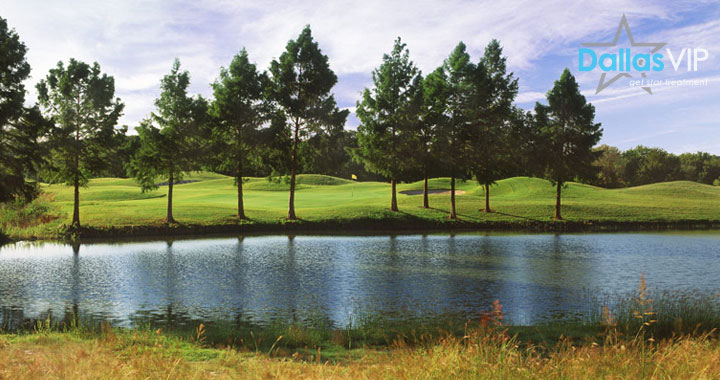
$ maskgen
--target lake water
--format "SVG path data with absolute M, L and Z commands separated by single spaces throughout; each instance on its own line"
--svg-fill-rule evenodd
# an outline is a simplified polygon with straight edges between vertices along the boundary
M 664 233 L 489 235 L 316 236 L 264 236 L 166 241 L 82 244 L 78 249 L 66 244 L 21 242 L 0 247 L 0 323 L 7 328 L 32 318 L 61 317 L 73 312 L 92 318 L 109 319 L 115 324 L 129 326 L 141 319 L 175 323 L 226 320 L 265 324 L 275 319 L 313 323 L 321 320 L 341 327 L 361 316 L 378 315 L 386 318 L 409 319 L 451 315 L 460 318 L 478 318 L 497 298 L 504 305 L 505 319 L 517 324 L 530 324 L 588 313 L 587 295 L 629 293 L 636 289 L 643 272 L 650 289 L 660 291 L 716 291 L 720 286 L 720 232 L 695 233 Z

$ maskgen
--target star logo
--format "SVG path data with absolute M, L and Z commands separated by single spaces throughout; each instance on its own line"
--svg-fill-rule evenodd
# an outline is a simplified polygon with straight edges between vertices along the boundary
M 621 32 L 624 29 L 632 47 L 645 47 L 652 48 L 651 54 L 655 53 L 666 45 L 666 43 L 656 42 L 635 42 L 625 15 L 623 15 L 612 42 L 598 42 L 582 43 L 582 46 L 589 47 L 613 47 L 617 45 Z M 626 77 L 633 78 L 629 73 L 620 73 L 606 81 L 607 73 L 602 73 L 595 94 L 597 94 L 621 78 Z M 650 87 L 640 87 L 649 94 L 652 95 L 652 91 Z M 645 72 L 641 73 L 642 78 L 646 78 L 647 76 Z

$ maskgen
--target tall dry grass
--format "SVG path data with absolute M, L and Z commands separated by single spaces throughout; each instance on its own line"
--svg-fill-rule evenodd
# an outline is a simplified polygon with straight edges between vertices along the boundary
M 449 336 L 431 347 L 411 348 L 399 345 L 387 351 L 368 352 L 361 359 L 343 360 L 331 363 L 318 356 L 275 357 L 266 353 L 245 353 L 229 349 L 208 348 L 149 332 L 108 333 L 102 337 L 88 339 L 55 332 L 0 338 L 0 379 L 98 379 L 111 378 L 134 379 L 231 379 L 235 378 L 252 379 L 387 379 L 595 379 L 604 378 L 627 379 L 720 379 L 720 344 L 711 334 L 665 340 L 648 344 L 639 339 L 601 344 L 574 345 L 563 340 L 549 350 L 521 346 L 516 340 L 496 329 L 470 331 L 463 337 Z

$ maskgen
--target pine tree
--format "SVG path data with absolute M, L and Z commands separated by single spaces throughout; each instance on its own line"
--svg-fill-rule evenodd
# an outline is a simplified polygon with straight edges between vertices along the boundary
M 451 177 L 450 205 L 450 219 L 457 219 L 455 185 L 458 178 L 464 180 L 469 178 L 471 157 L 471 143 L 475 87 L 473 81 L 475 80 L 477 67 L 471 62 L 464 43 L 460 42 L 438 70 L 443 72 L 444 84 L 438 80 L 438 86 L 444 86 L 442 93 L 445 98 L 444 102 L 445 106 L 438 124 L 438 144 L 440 148 L 443 165 Z
M 596 169 L 593 164 L 599 154 L 591 149 L 600 139 L 602 135 L 601 123 L 594 123 L 595 109 L 593 105 L 587 102 L 584 96 L 580 93 L 578 84 L 569 70 L 565 68 L 559 80 L 555 81 L 553 88 L 546 95 L 548 106 L 536 102 L 535 111 L 535 126 L 538 137 L 539 151 L 543 153 L 537 157 L 542 163 L 543 175 L 556 186 L 555 220 L 561 220 L 561 192 L 564 185 L 576 178 L 590 178 L 594 176 Z
M 517 143 L 512 141 L 513 103 L 518 91 L 518 80 L 506 70 L 506 58 L 502 56 L 502 48 L 497 40 L 492 40 L 485 49 L 484 54 L 477 67 L 476 78 L 473 83 L 475 88 L 475 98 L 472 109 L 474 113 L 473 118 L 473 148 L 472 171 L 479 184 L 483 186 L 485 195 L 485 205 L 484 212 L 491 212 L 489 199 L 490 195 L 490 186 L 500 179 L 507 177 L 513 162 L 519 153 L 513 148 Z
M 295 205 L 295 193 L 298 162 L 298 146 L 301 141 L 315 134 L 324 133 L 325 129 L 345 124 L 348 110 L 338 110 L 334 97 L 330 92 L 337 81 L 337 77 L 330 68 L 327 56 L 323 55 L 317 43 L 313 39 L 310 27 L 306 26 L 296 40 L 289 41 L 279 59 L 271 61 L 270 70 L 272 83 L 270 92 L 279 117 L 284 120 L 283 132 L 290 145 L 290 187 L 288 220 L 296 220 Z
M 258 72 L 255 64 L 250 63 L 246 50 L 243 48 L 240 53 L 235 56 L 228 68 L 221 68 L 219 79 L 212 85 L 215 99 L 210 108 L 210 114 L 212 118 L 212 137 L 216 146 L 213 150 L 222 162 L 221 167 L 234 171 L 237 188 L 237 214 L 240 219 L 246 219 L 243 198 L 243 169 L 251 159 L 251 152 L 256 151 L 259 144 L 259 130 L 266 119 L 266 104 L 263 97 L 267 79 L 265 75 Z
M 136 129 L 140 138 L 140 147 L 130 166 L 143 191 L 158 189 L 157 177 L 167 178 L 168 193 L 166 223 L 176 223 L 173 214 L 173 191 L 175 183 L 180 182 L 186 172 L 197 169 L 203 141 L 202 135 L 206 120 L 208 104 L 201 96 L 193 97 L 187 95 L 191 77 L 188 72 L 180 70 L 180 62 L 176 59 L 170 74 L 164 76 L 161 82 L 161 95 L 155 101 L 156 111 Z
M 356 152 L 357 159 L 363 162 L 367 170 L 390 178 L 391 186 L 391 211 L 399 211 L 397 204 L 396 183 L 410 168 L 412 164 L 413 150 L 412 146 L 417 136 L 416 129 L 418 117 L 416 102 L 422 90 L 419 71 L 409 57 L 409 52 L 401 39 L 397 38 L 391 53 L 384 55 L 380 66 L 372 72 L 373 88 L 364 90 L 362 98 L 357 104 L 356 113 L 361 122 L 358 128 L 358 148 Z
M 53 168 L 54 180 L 62 181 L 74 187 L 74 197 L 72 223 L 73 227 L 80 227 L 79 207 L 80 203 L 79 187 L 87 185 L 90 174 L 106 165 L 102 160 L 102 151 L 107 148 L 115 132 L 114 128 L 125 106 L 115 95 L 114 77 L 101 73 L 100 66 L 96 61 L 92 66 L 71 58 L 66 68 L 60 61 L 37 86 L 39 102 L 55 125 L 49 137 L 52 150 L 51 164 Z

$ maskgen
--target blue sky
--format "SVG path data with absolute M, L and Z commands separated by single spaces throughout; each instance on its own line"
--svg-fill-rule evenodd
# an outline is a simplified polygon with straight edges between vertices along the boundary
M 161 77 L 169 71 L 175 56 L 192 75 L 192 91 L 211 97 L 210 83 L 216 78 L 220 66 L 225 66 L 244 45 L 252 58 L 262 69 L 282 52 L 288 40 L 296 37 L 304 25 L 308 24 L 340 80 L 334 90 L 339 106 L 353 110 L 362 88 L 370 85 L 370 72 L 379 64 L 383 53 L 390 51 L 394 38 L 400 36 L 408 45 L 412 58 L 424 73 L 432 72 L 462 39 L 476 61 L 491 38 L 500 39 L 510 68 L 521 81 L 517 105 L 530 110 L 567 66 L 577 77 L 584 95 L 596 106 L 597 118 L 605 130 L 602 142 L 625 149 L 639 144 L 661 147 L 675 153 L 700 150 L 720 154 L 720 4 L 716 1 L 401 1 L 285 1 L 241 2 L 220 0 L 204 1 L 120 1 L 107 4 L 96 1 L 2 1 L 0 13 L 19 34 L 29 48 L 28 59 L 33 68 L 28 102 L 35 102 L 34 84 L 59 60 L 67 61 L 71 57 L 89 62 L 98 61 L 105 72 L 115 76 L 117 94 L 127 105 L 121 123 L 132 127 L 151 112 Z M 578 50 L 583 42 L 611 42 L 623 14 L 627 17 L 635 42 L 663 42 L 676 55 L 684 48 L 707 48 L 709 59 L 699 63 L 698 71 L 688 71 L 683 64 L 676 73 L 666 56 L 664 71 L 648 74 L 650 79 L 708 79 L 705 86 L 655 86 L 652 97 L 623 78 L 595 96 L 600 71 L 578 72 Z M 624 31 L 617 47 L 630 47 Z M 358 120 L 351 116 L 346 127 L 355 129 Z

